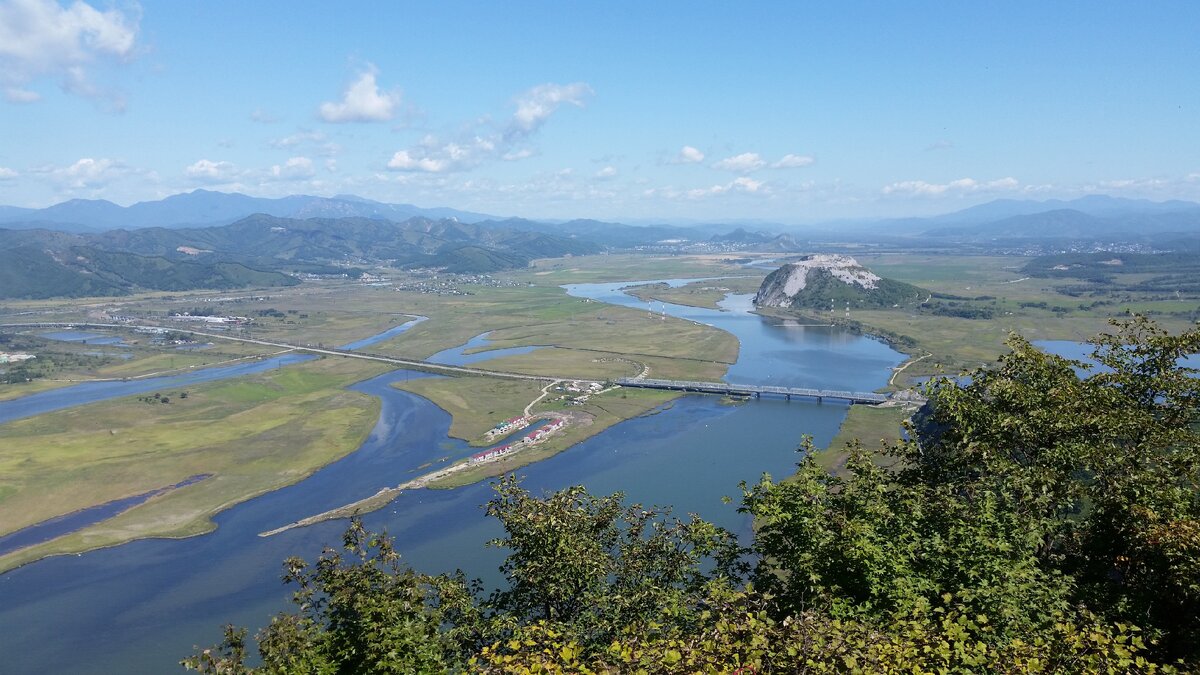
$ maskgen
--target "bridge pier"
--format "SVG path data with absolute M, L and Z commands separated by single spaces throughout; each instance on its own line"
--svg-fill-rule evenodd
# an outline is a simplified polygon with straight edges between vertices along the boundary
M 789 393 L 784 395 L 786 396 L 786 399 L 789 403 L 791 400 L 791 394 Z

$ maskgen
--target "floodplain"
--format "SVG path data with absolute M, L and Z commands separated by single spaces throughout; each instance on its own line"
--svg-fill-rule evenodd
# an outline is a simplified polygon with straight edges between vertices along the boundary
M 379 270 L 392 284 L 368 285 L 345 279 L 309 281 L 297 287 L 221 296 L 210 293 L 147 295 L 70 304 L 57 301 L 15 302 L 4 308 L 0 323 L 102 323 L 122 315 L 142 324 L 191 326 L 180 313 L 248 318 L 236 327 L 205 328 L 284 343 L 328 347 L 369 337 L 421 316 L 426 319 L 365 352 L 420 360 L 487 334 L 473 367 L 545 378 L 526 380 L 474 376 L 413 378 L 395 385 L 428 399 L 451 414 L 450 436 L 483 448 L 486 431 L 503 419 L 522 414 L 570 416 L 571 424 L 545 443 L 432 480 L 428 487 L 449 488 L 495 476 L 556 454 L 624 420 L 652 412 L 680 394 L 616 388 L 589 398 L 556 391 L 551 380 L 609 381 L 623 376 L 716 381 L 738 359 L 739 343 L 732 335 L 701 323 L 569 296 L 563 284 L 701 278 L 681 285 L 634 285 L 632 296 L 711 309 L 729 294 L 751 294 L 769 269 L 718 256 L 600 255 L 535 261 L 528 269 L 487 275 L 444 275 L 434 283 L 401 270 Z M 379 403 L 345 387 L 391 369 L 385 364 L 329 356 L 246 377 L 197 385 L 186 390 L 114 399 L 0 425 L 0 537 L 41 521 L 204 475 L 203 481 L 159 494 L 113 518 L 0 557 L 0 571 L 55 553 L 82 551 L 144 537 L 185 536 L 209 531 L 213 513 L 298 480 L 354 450 L 373 426 Z M 932 375 L 952 375 L 990 362 L 1011 332 L 1032 339 L 1083 340 L 1105 329 L 1109 318 L 1129 310 L 1152 313 L 1169 331 L 1185 327 L 1198 306 L 1194 297 L 1090 289 L 1080 280 L 1026 276 L 1020 257 L 897 253 L 859 255 L 859 262 L 881 275 L 917 285 L 950 302 L 961 315 L 910 308 L 821 312 L 766 311 L 793 321 L 834 324 L 883 338 L 911 358 L 897 367 L 886 389 L 911 389 Z M 201 349 L 181 350 L 128 328 L 112 332 L 126 344 L 119 348 L 49 340 L 34 330 L 7 331 L 6 339 L 47 354 L 47 373 L 28 382 L 0 384 L 0 401 L 11 401 L 79 381 L 151 377 L 275 354 L 279 350 L 215 338 Z M 845 457 L 837 450 L 853 437 L 869 446 L 897 438 L 906 410 L 854 408 L 822 462 L 835 469 Z M 487 358 L 487 350 L 536 346 L 533 351 Z

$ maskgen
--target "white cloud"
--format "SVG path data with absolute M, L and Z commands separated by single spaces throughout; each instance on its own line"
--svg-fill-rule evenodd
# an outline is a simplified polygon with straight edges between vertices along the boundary
M 268 142 L 271 147 L 282 149 L 293 149 L 302 146 L 308 146 L 312 152 L 320 156 L 331 157 L 340 153 L 343 147 L 338 144 L 330 142 L 324 133 L 307 130 L 301 130 L 290 135 L 272 140 Z
M 501 160 L 514 161 L 533 156 L 537 152 L 526 145 L 529 139 L 562 104 L 569 104 L 582 107 L 584 97 L 592 92 L 585 83 L 567 85 L 545 84 L 533 88 L 516 97 L 517 109 L 502 133 L 487 123 L 486 118 L 471 125 L 456 140 L 444 141 L 433 135 L 427 135 L 411 147 L 395 152 L 387 164 L 388 169 L 395 171 L 442 173 L 470 170 L 487 161 Z
M 934 151 L 952 149 L 956 146 L 951 140 L 939 139 L 925 148 L 926 151 Z
M 1021 186 L 1018 180 L 1012 177 L 1007 177 L 995 180 L 983 182 L 967 177 L 944 183 L 931 183 L 924 181 L 906 181 L 896 182 L 884 187 L 882 191 L 884 195 L 903 195 L 929 197 L 948 195 L 984 192 L 1001 192 L 1017 190 Z
M 291 148 L 306 143 L 320 143 L 325 141 L 326 137 L 324 133 L 305 130 L 301 130 L 291 135 L 269 141 L 270 146 L 277 148 Z
M 319 117 L 325 121 L 333 123 L 354 122 L 379 122 L 391 120 L 394 116 L 401 97 L 399 91 L 381 92 L 376 81 L 377 70 L 369 64 L 367 69 L 359 75 L 357 79 L 347 87 L 340 102 L 324 102 L 319 108 Z
M 82 96 L 112 98 L 111 94 L 92 84 L 87 68 L 101 57 L 123 62 L 133 57 L 140 17 L 133 11 L 127 13 L 114 8 L 102 12 L 79 0 L 65 8 L 52 0 L 0 0 L 0 82 L 4 87 L 5 98 L 11 102 L 30 103 L 41 97 L 24 86 L 41 77 L 59 77 L 64 91 Z M 113 100 L 120 107 L 120 100 Z
M 69 167 L 61 170 L 57 175 L 64 179 L 67 186 L 75 188 L 93 187 L 108 184 L 115 176 L 115 164 L 111 159 L 105 159 L 81 158 Z
M 0 167 L 0 180 L 10 180 L 18 177 L 19 173 L 13 169 L 4 167 Z
M 679 152 L 676 161 L 678 163 L 701 163 L 705 158 L 705 154 L 697 148 L 690 146 L 684 146 Z
M 34 172 L 43 176 L 61 189 L 76 190 L 103 187 L 126 173 L 128 169 L 123 165 L 108 158 L 81 158 L 71 165 L 66 167 L 49 166 L 38 169 Z
M 234 180 L 241 174 L 232 163 L 225 161 L 213 161 L 206 159 L 201 159 L 186 168 L 184 172 L 186 176 L 195 180 L 206 183 L 226 183 Z
M 534 155 L 535 153 L 532 149 L 526 148 L 522 148 L 516 150 L 510 151 L 501 156 L 501 159 L 508 161 L 515 161 L 528 158 Z
M 717 169 L 738 172 L 745 172 L 754 171 L 762 168 L 767 165 L 758 153 L 748 152 L 716 161 L 712 166 Z
M 273 165 L 270 170 L 269 177 L 275 180 L 300 180 L 310 178 L 315 175 L 315 171 L 312 160 L 306 157 L 300 156 L 290 158 L 282 165 Z
M 779 160 L 771 164 L 771 168 L 778 169 L 799 168 L 809 166 L 815 162 L 814 158 L 810 156 L 792 154 L 788 153 Z
M 41 100 L 41 95 L 36 92 L 17 87 L 7 87 L 4 91 L 4 96 L 7 101 L 14 103 L 31 103 Z
M 386 166 L 391 170 L 404 171 L 415 171 L 431 173 L 440 173 L 448 170 L 450 166 L 448 161 L 426 157 L 415 157 L 407 149 L 396 152 Z
M 746 193 L 751 194 L 765 192 L 764 182 L 747 177 L 739 177 L 728 183 L 715 185 L 705 188 L 698 188 L 689 190 L 683 195 L 690 199 L 701 199 L 731 193 Z
M 534 132 L 564 103 L 582 108 L 586 97 L 594 92 L 586 83 L 578 82 L 565 85 L 548 83 L 536 86 L 515 98 L 517 107 L 505 136 L 512 138 L 526 136 Z
M 615 167 L 611 166 L 606 166 L 595 173 L 595 178 L 606 179 L 612 178 L 618 175 L 618 171 Z

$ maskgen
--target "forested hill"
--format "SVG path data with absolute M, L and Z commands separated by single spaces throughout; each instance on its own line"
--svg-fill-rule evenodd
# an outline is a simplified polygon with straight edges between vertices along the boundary
M 518 255 L 526 259 L 597 252 L 597 245 L 547 234 L 478 226 L 447 219 L 412 218 L 401 223 L 365 218 L 324 218 L 294 219 L 257 214 L 226 226 L 202 228 L 148 228 L 133 230 L 115 230 L 88 237 L 100 246 L 143 254 L 176 255 L 180 246 L 195 249 L 203 253 L 253 255 L 293 260 L 335 261 L 353 259 L 396 262 L 400 264 L 419 264 L 431 261 L 434 256 L 464 246 L 477 246 Z
M 138 289 L 159 290 L 218 289 L 298 283 L 282 271 L 329 271 L 351 265 L 383 264 L 404 267 L 438 267 L 451 272 L 480 273 L 524 267 L 534 258 L 599 253 L 598 244 L 550 234 L 468 224 L 449 219 L 412 218 L 402 223 L 358 217 L 294 219 L 258 214 L 225 226 L 194 228 L 150 228 L 78 234 L 41 230 L 0 230 L 0 259 L 4 265 L 0 297 L 21 298 L 73 297 L 122 294 Z
M 86 246 L 74 246 L 52 249 L 27 244 L 0 250 L 0 298 L 34 299 L 123 295 L 140 290 L 181 291 L 195 289 L 227 289 L 249 287 L 287 286 L 298 284 L 297 278 L 279 272 L 254 269 L 237 262 L 200 263 L 103 250 Z
M 822 254 L 808 256 L 796 262 L 784 265 L 766 277 L 754 299 L 757 307 L 800 308 L 824 310 L 839 309 L 846 306 L 858 308 L 903 306 L 917 304 L 929 297 L 929 292 L 909 284 L 881 277 L 862 266 L 853 258 L 847 256 Z

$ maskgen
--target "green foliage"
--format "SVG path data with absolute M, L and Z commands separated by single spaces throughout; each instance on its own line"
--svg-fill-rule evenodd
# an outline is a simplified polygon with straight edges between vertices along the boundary
M 289 561 L 287 579 L 299 585 L 296 613 L 278 617 L 257 636 L 263 667 L 247 670 L 245 632 L 230 628 L 222 645 L 188 658 L 186 666 L 210 673 L 434 672 L 535 673 L 1169 673 L 1196 666 L 1200 655 L 1200 380 L 1179 358 L 1200 350 L 1200 329 L 1172 337 L 1139 318 L 1096 340 L 1096 368 L 1044 354 L 1017 337 L 995 368 L 973 372 L 969 385 L 943 380 L 930 385 L 931 402 L 904 441 L 886 450 L 901 463 L 883 470 L 856 444 L 843 472 L 834 477 L 806 458 L 792 480 L 744 486 L 742 509 L 756 519 L 752 550 L 741 551 L 729 533 L 698 519 L 675 520 L 666 511 L 624 505 L 622 495 L 596 496 L 577 486 L 537 499 L 509 478 L 499 481 L 487 510 L 506 530 L 492 545 L 508 548 L 505 586 L 486 597 L 460 577 L 424 577 L 401 566 L 388 538 L 367 534 L 356 521 L 345 538 L 346 556 L 328 551 L 312 570 L 300 560 Z
M 456 633 L 442 630 L 443 623 L 457 619 L 460 606 L 453 601 L 463 595 L 464 582 L 457 577 L 425 577 L 402 565 L 389 537 L 367 533 L 356 520 L 344 536 L 343 551 L 327 550 L 312 567 L 296 557 L 286 561 L 284 581 L 299 586 L 292 599 L 298 611 L 278 615 L 257 635 L 262 664 L 259 668 L 246 668 L 245 630 L 227 628 L 223 645 L 202 651 L 182 663 L 188 669 L 210 674 L 261 673 L 440 673 L 452 669 L 456 662 Z
M 509 581 L 509 587 L 496 593 L 489 604 L 512 626 L 543 620 L 568 627 L 571 634 L 589 648 L 604 646 L 622 631 L 636 626 L 648 630 L 679 615 L 709 583 L 726 583 L 740 574 L 739 549 L 731 534 L 694 516 L 687 521 L 671 520 L 668 513 L 638 505 L 623 506 L 621 493 L 597 498 L 577 486 L 535 500 L 510 477 L 500 480 L 486 512 L 503 523 L 507 536 L 489 544 L 512 550 L 502 569 Z M 702 572 L 704 562 L 713 561 L 715 568 L 709 575 Z
M 861 451 L 854 452 L 844 475 L 833 477 L 806 459 L 794 480 L 776 486 L 767 479 L 746 491 L 745 508 L 757 518 L 758 586 L 776 597 L 776 611 L 785 615 L 813 605 L 828 605 L 835 616 L 876 620 L 937 606 L 947 596 L 966 614 L 989 617 L 990 643 L 997 646 L 1038 633 L 1063 620 L 1079 622 L 1078 607 L 1097 614 L 1104 621 L 1141 625 L 1156 642 L 1157 656 L 1195 658 L 1200 629 L 1197 567 L 1200 515 L 1200 381 L 1178 359 L 1200 349 L 1200 330 L 1172 337 L 1140 318 L 1097 340 L 1094 359 L 1105 367 L 1089 375 L 1087 365 L 1045 354 L 1017 336 L 1009 341 L 1013 351 L 994 368 L 976 371 L 965 387 L 944 379 L 932 385 L 930 407 L 918 419 L 914 441 L 898 444 L 887 452 L 901 459 L 897 472 L 880 471 Z

